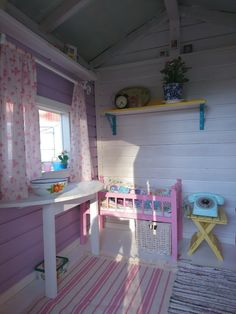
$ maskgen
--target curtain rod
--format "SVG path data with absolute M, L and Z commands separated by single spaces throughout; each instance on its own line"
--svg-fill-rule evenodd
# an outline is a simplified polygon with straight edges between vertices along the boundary
M 73 84 L 77 84 L 78 82 L 67 75 L 56 69 L 52 66 L 51 66 L 45 62 L 37 58 L 35 58 L 35 62 L 48 69 L 54 73 L 55 73 L 60 76 L 73 83 Z M 82 82 L 80 83 L 83 89 L 86 91 L 87 95 L 90 95 L 92 90 L 88 80 L 82 80 Z M 0 44 L 4 44 L 6 41 L 6 36 L 4 33 L 0 33 Z
M 78 83 L 83 89 L 86 93 L 88 95 L 90 95 L 92 91 L 92 89 L 90 85 L 88 80 L 83 80 L 80 82 L 79 82 L 75 80 L 58 70 L 44 62 L 36 58 L 35 57 L 35 62 L 50 70 L 55 73 L 69 81 L 73 83 L 73 84 L 77 84 Z
M 37 58 L 35 58 L 36 63 L 37 63 L 48 69 L 62 77 L 75 84 L 78 82 L 60 71 L 51 66 L 46 63 L 42 61 Z M 4 44 L 6 41 L 6 35 L 4 33 L 0 33 L 0 44 Z
M 48 69 L 62 77 L 75 84 L 78 82 L 76 81 L 70 77 L 64 74 L 60 71 L 55 69 L 55 68 L 40 60 L 36 58 L 35 60 L 37 64 L 39 64 L 44 67 Z

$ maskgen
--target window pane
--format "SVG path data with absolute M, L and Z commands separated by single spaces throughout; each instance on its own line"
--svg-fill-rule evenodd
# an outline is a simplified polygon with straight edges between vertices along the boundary
M 41 161 L 43 162 L 47 162 L 55 160 L 59 154 L 60 154 L 63 149 L 62 140 L 62 119 L 61 114 L 56 113 L 48 111 L 40 110 L 39 109 L 40 125 L 40 130 L 41 152 Z

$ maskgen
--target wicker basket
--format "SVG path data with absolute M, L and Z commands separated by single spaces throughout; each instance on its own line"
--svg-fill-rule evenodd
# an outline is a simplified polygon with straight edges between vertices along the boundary
M 136 241 L 139 248 L 154 252 L 154 251 L 160 254 L 169 255 L 171 254 L 171 224 L 167 223 L 159 223 L 150 221 L 140 220 L 136 220 L 136 227 L 135 229 Z

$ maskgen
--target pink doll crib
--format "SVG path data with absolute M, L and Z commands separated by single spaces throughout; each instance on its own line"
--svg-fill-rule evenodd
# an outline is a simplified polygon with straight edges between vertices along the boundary
M 162 192 L 159 188 L 160 193 L 153 195 L 142 195 L 133 193 L 129 193 L 127 189 L 123 187 L 117 191 L 109 192 L 99 192 L 99 201 L 100 207 L 99 211 L 100 221 L 100 227 L 104 228 L 104 217 L 109 216 L 139 220 L 151 221 L 161 223 L 168 223 L 171 227 L 171 254 L 173 259 L 177 261 L 178 255 L 178 243 L 182 238 L 183 229 L 182 220 L 182 187 L 181 180 L 177 178 L 177 182 L 166 192 Z M 118 191 L 124 192 L 122 194 Z

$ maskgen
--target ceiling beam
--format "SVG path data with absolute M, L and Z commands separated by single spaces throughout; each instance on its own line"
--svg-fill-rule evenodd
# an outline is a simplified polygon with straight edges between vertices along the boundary
M 176 56 L 180 54 L 180 21 L 178 5 L 177 0 L 164 0 L 167 13 L 169 20 L 169 53 L 171 57 Z
M 168 19 L 166 13 L 167 12 L 164 12 L 158 16 L 153 18 L 129 33 L 121 40 L 116 43 L 110 47 L 108 48 L 96 57 L 95 58 L 91 60 L 89 64 L 91 64 L 93 68 L 96 68 L 101 66 L 110 58 L 116 53 L 121 50 L 128 44 L 135 40 L 144 34 L 150 29 L 154 26 L 160 26 L 169 20 Z
M 5 9 L 7 13 L 14 17 L 17 20 L 26 26 L 35 33 L 39 35 L 51 43 L 58 46 L 59 47 L 63 48 L 63 43 L 62 43 L 57 39 L 49 34 L 46 34 L 42 32 L 39 28 L 39 27 L 40 26 L 27 16 L 21 11 L 9 2 L 6 5 Z
M 229 13 L 213 10 L 209 10 L 199 6 L 181 6 L 180 8 L 182 17 L 183 16 L 192 17 L 196 18 L 197 17 L 201 20 L 205 22 L 229 27 L 233 29 L 234 30 L 236 30 L 236 14 L 234 13 Z
M 40 27 L 43 31 L 47 33 L 51 32 L 67 20 L 72 16 L 80 9 L 87 4 L 87 3 L 92 0 L 64 0 L 61 5 L 60 5 L 50 14 L 40 23 Z
M 5 8 L 7 13 L 14 17 L 17 20 L 26 26 L 32 31 L 53 45 L 59 49 L 62 50 L 64 49 L 64 43 L 59 40 L 54 36 L 50 34 L 46 34 L 40 30 L 39 25 L 27 16 L 21 11 L 11 4 L 8 1 Z M 79 56 L 79 60 L 80 64 L 88 69 L 91 67 L 81 56 Z

